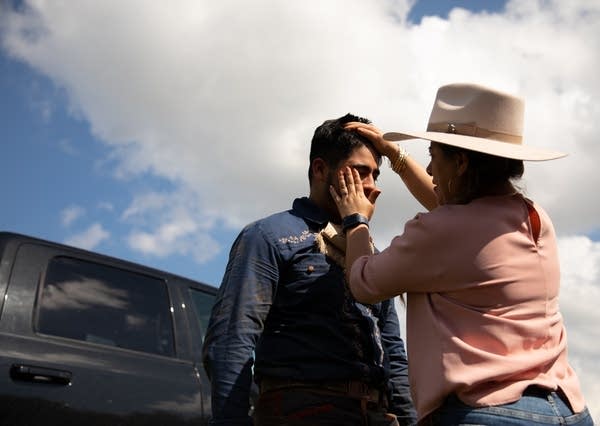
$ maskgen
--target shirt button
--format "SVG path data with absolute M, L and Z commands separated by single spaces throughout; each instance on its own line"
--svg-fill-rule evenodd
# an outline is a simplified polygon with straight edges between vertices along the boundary
M 314 272 L 315 269 L 313 265 L 309 265 L 307 268 L 307 273 L 309 273 L 309 274 L 313 272 Z

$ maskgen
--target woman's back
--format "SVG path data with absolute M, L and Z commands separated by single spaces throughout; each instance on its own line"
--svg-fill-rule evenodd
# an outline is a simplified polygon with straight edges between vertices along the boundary
M 423 243 L 434 247 L 434 240 L 439 242 L 428 256 L 415 258 L 408 276 L 397 275 L 408 293 L 407 320 L 411 379 L 415 384 L 415 402 L 420 412 L 427 412 L 438 406 L 448 393 L 456 393 L 461 400 L 470 405 L 496 405 L 517 400 L 528 385 L 535 384 L 554 389 L 561 386 L 575 409 L 583 409 L 583 401 L 576 378 L 566 361 L 566 337 L 561 315 L 558 309 L 559 269 L 554 230 L 546 213 L 537 205 L 535 210 L 539 214 L 541 225 L 538 238 L 534 239 L 526 201 L 519 195 L 481 198 L 466 205 L 443 206 L 408 223 L 404 233 L 392 242 L 390 253 L 399 245 L 403 251 L 419 252 Z M 397 260 L 405 256 L 396 252 L 391 256 Z M 453 248 L 445 246 L 444 241 L 453 241 Z M 411 239 L 420 240 L 413 245 Z M 427 285 L 415 286 L 416 282 Z

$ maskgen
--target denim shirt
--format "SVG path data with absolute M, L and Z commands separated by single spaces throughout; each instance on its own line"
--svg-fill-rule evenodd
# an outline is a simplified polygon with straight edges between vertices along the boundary
M 343 269 L 318 250 L 315 240 L 317 235 L 328 223 L 328 216 L 306 197 L 294 200 L 293 209 L 270 216 L 245 227 L 232 246 L 228 263 L 210 319 L 203 349 L 204 365 L 211 380 L 213 425 L 252 425 L 248 412 L 253 373 L 257 381 L 264 377 L 317 382 L 343 380 L 359 380 L 387 389 L 390 397 L 390 412 L 408 420 L 416 417 L 408 387 L 407 362 L 403 341 L 400 337 L 399 323 L 393 299 L 374 305 L 363 305 L 353 299 L 345 283 Z

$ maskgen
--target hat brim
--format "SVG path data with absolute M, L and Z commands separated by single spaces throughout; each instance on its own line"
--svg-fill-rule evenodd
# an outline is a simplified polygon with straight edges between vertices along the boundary
M 527 146 L 490 139 L 463 135 L 451 133 L 431 132 L 407 132 L 403 133 L 397 132 L 388 132 L 383 135 L 384 139 L 390 141 L 399 141 L 413 139 L 422 139 L 463 148 L 470 150 L 507 158 L 530 161 L 543 161 L 561 158 L 566 156 L 566 153 Z

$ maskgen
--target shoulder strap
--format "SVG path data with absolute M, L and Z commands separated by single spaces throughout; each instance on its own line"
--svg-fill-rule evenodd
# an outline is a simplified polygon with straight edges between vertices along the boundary
M 535 242 L 537 243 L 541 228 L 541 221 L 539 215 L 532 202 L 528 200 L 525 200 L 528 209 L 530 222 L 531 224 L 533 237 Z

